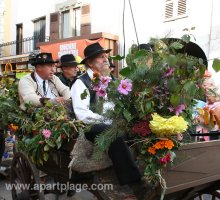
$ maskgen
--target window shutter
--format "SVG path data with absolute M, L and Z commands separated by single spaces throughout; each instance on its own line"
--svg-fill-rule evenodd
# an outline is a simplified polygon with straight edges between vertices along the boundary
M 166 0 L 165 5 L 165 20 L 172 18 L 174 13 L 173 14 L 174 4 L 172 0 Z
M 186 13 L 186 0 L 179 0 L 178 3 L 178 16 L 181 15 L 185 15 Z
M 82 5 L 81 14 L 81 35 L 84 35 L 91 34 L 91 27 L 90 12 L 90 5 L 84 5 L 83 7 Z
M 51 13 L 50 16 L 50 41 L 56 40 L 59 39 L 59 13 L 57 12 L 53 13 Z

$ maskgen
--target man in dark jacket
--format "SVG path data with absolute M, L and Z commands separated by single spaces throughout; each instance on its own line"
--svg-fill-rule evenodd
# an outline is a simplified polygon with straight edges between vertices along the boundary
M 71 94 L 73 102 L 73 108 L 77 119 L 84 121 L 87 124 L 93 124 L 91 130 L 85 133 L 86 139 L 94 143 L 95 137 L 100 134 L 107 129 L 111 127 L 111 121 L 105 121 L 104 117 L 96 112 L 95 107 L 97 104 L 98 99 L 96 95 L 96 92 L 91 89 L 91 82 L 94 73 L 98 73 L 101 75 L 106 75 L 106 72 L 110 73 L 109 67 L 109 63 L 107 54 L 112 50 L 110 49 L 104 49 L 99 43 L 95 43 L 86 47 L 84 51 L 85 58 L 82 60 L 81 64 L 86 64 L 87 72 L 78 78 L 73 85 L 71 89 Z M 129 185 L 134 191 L 139 200 L 144 199 L 149 191 L 149 187 L 145 182 L 141 180 L 141 174 L 136 164 L 128 146 L 122 138 L 117 138 L 110 146 L 108 152 L 109 157 L 112 161 L 114 170 L 121 185 Z M 81 99 L 81 94 L 86 90 L 90 92 L 85 99 Z M 103 109 L 105 110 L 105 104 Z M 110 105 L 106 105 L 109 108 Z
M 79 68 L 77 67 L 78 63 L 76 61 L 75 57 L 71 54 L 67 54 L 62 56 L 61 55 L 60 62 L 60 67 L 61 67 L 63 72 L 61 73 L 59 77 L 63 84 L 69 87 L 70 87 L 72 83 L 77 76 L 78 71 L 79 73 Z

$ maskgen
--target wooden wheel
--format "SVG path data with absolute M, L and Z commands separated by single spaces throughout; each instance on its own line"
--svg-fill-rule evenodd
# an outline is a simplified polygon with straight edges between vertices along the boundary
M 39 172 L 35 166 L 31 163 L 26 155 L 22 152 L 16 152 L 14 155 L 12 162 L 11 169 L 11 178 L 10 176 L 12 189 L 11 191 L 13 200 L 35 200 L 33 199 L 45 200 L 43 191 L 39 191 L 40 185 L 40 183 Z
M 208 198 L 208 199 L 213 200 L 219 200 L 220 198 L 220 192 L 219 191 L 215 191 L 210 193 L 199 194 L 192 199 L 193 200 L 204 200 Z

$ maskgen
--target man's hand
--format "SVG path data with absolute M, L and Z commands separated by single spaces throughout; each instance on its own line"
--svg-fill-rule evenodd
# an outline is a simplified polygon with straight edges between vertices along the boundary
M 65 97 L 56 97 L 55 100 L 56 102 L 64 104 L 66 101 L 64 98 Z

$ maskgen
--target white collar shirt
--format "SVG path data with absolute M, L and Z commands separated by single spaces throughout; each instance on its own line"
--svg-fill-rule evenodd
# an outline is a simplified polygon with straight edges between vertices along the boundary
M 36 81 L 41 90 L 41 91 L 43 95 L 43 97 L 49 98 L 51 99 L 55 99 L 55 95 L 53 94 L 49 85 L 49 81 L 47 80 L 45 80 L 46 92 L 45 96 L 44 94 L 43 87 L 43 81 L 44 81 L 37 73 L 36 71 L 35 74 L 34 73 L 36 80 Z
M 83 82 L 79 79 L 77 79 L 73 85 L 71 89 L 71 93 L 73 109 L 77 119 L 82 121 L 87 124 L 104 122 L 103 123 L 109 124 L 112 122 L 109 120 L 107 120 L 102 116 L 96 113 L 95 113 L 89 109 L 90 107 L 90 95 L 88 89 Z M 93 72 L 89 67 L 87 71 L 87 72 L 91 80 L 93 77 Z M 85 90 L 87 91 L 87 95 L 85 99 L 81 100 L 81 95 Z M 109 109 L 111 106 L 108 105 L 108 103 L 105 103 L 103 107 L 103 110 Z

